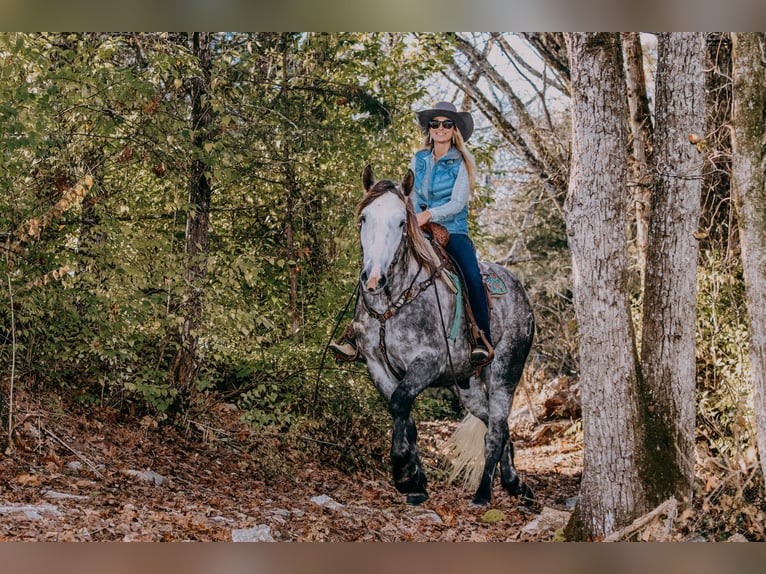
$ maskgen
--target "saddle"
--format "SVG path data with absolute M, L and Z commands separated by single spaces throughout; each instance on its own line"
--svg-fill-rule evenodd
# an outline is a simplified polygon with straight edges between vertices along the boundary
M 446 246 L 449 240 L 450 234 L 446 228 L 438 223 L 428 222 L 421 229 L 428 235 L 435 252 L 439 257 L 445 270 L 449 272 L 449 279 L 459 281 L 462 287 L 457 289 L 461 295 L 469 326 L 468 335 L 471 346 L 475 347 L 480 340 L 489 351 L 489 357 L 483 362 L 476 365 L 478 374 L 484 366 L 492 361 L 494 357 L 494 349 L 487 339 L 484 333 L 478 326 L 468 297 L 464 279 L 459 267 L 446 251 Z M 492 284 L 488 284 L 486 270 L 480 268 L 484 286 L 486 291 L 488 304 L 488 312 L 491 319 L 492 312 L 491 295 L 505 293 L 496 290 L 497 281 L 502 282 L 498 276 L 491 272 Z

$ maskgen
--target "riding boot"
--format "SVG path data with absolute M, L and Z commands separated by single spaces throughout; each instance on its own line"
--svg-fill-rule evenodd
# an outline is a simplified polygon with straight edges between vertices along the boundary
M 348 325 L 339 341 L 330 343 L 328 347 L 332 352 L 336 359 L 345 362 L 350 362 L 355 361 L 364 362 L 364 358 L 360 355 L 356 344 L 352 326 Z
M 473 337 L 475 344 L 472 348 L 470 354 L 470 360 L 472 364 L 478 367 L 482 367 L 490 363 L 494 358 L 494 349 L 492 345 L 489 327 L 489 320 L 487 307 L 481 308 L 481 303 L 469 295 L 469 299 L 474 310 L 474 320 Z
M 468 302 L 469 319 L 474 327 L 472 331 L 472 337 L 475 341 L 470 352 L 471 363 L 477 367 L 482 367 L 492 361 L 494 357 L 490 330 L 489 309 L 487 297 L 473 244 L 467 236 L 462 234 L 452 234 L 447 245 L 447 251 L 456 263 L 465 285 Z

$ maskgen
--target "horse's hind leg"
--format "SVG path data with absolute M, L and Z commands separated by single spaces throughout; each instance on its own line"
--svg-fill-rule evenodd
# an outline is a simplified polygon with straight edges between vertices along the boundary
M 480 482 L 473 499 L 473 504 L 480 505 L 485 505 L 489 503 L 491 499 L 493 482 L 496 468 L 503 452 L 504 447 L 507 442 L 508 434 L 507 422 L 505 417 L 490 417 L 485 438 L 485 462 Z
M 521 496 L 522 500 L 525 504 L 530 504 L 534 502 L 534 494 L 532 490 L 526 483 L 521 480 L 516 471 L 514 463 L 514 449 L 512 441 L 509 437 L 503 450 L 500 461 L 501 475 L 501 484 L 511 496 Z
M 524 361 L 512 361 L 504 364 L 502 359 L 496 359 L 491 371 L 488 382 L 488 403 L 489 413 L 485 443 L 485 463 L 480 483 L 473 500 L 474 504 L 487 505 L 491 499 L 494 474 L 499 462 L 501 469 L 501 485 L 512 495 L 520 495 L 525 499 L 532 499 L 533 495 L 531 489 L 519 479 L 513 461 L 513 448 L 508 427 L 508 419 L 511 409 L 515 392 L 523 370 Z

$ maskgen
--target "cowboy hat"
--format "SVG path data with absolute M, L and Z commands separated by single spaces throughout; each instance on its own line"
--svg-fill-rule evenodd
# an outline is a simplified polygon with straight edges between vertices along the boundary
M 474 126 L 473 118 L 469 112 L 458 112 L 456 108 L 452 103 L 443 101 L 435 104 L 433 108 L 420 111 L 416 113 L 419 124 L 423 131 L 427 133 L 429 121 L 435 117 L 439 116 L 443 116 L 453 120 L 460 132 L 464 141 L 468 141 L 473 132 Z

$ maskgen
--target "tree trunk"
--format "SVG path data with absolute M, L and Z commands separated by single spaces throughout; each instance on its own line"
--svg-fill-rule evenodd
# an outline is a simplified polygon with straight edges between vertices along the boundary
M 287 145 L 285 145 L 284 169 L 285 207 L 284 234 L 286 254 L 288 259 L 289 305 L 291 320 L 291 334 L 295 335 L 300 331 L 301 323 L 299 308 L 298 267 L 297 262 L 298 258 L 296 246 L 294 226 L 295 210 L 295 197 L 298 192 Z
M 619 33 L 583 34 L 567 33 L 566 37 L 572 72 L 572 164 L 566 207 L 566 226 L 572 255 L 574 304 L 579 332 L 584 443 L 583 474 L 578 506 L 567 528 L 568 538 L 585 539 L 600 538 L 625 525 L 647 510 L 638 457 L 643 440 L 638 403 L 638 379 L 637 356 L 627 288 L 628 267 L 627 214 L 632 199 L 627 184 L 627 149 L 625 81 Z
M 290 48 L 292 44 L 292 34 L 286 32 L 282 37 L 282 77 L 281 96 L 284 108 L 284 116 L 282 140 L 282 168 L 283 184 L 285 195 L 285 215 L 283 224 L 285 244 L 285 252 L 288 260 L 289 308 L 291 320 L 291 334 L 295 335 L 299 332 L 301 324 L 300 319 L 298 293 L 298 269 L 297 262 L 298 258 L 295 237 L 295 204 L 299 191 L 294 172 L 292 153 L 289 134 L 293 131 L 289 121 L 290 113 L 290 101 L 289 94 L 290 76 L 288 72 L 290 65 Z
M 641 409 L 645 422 L 645 464 L 641 470 L 650 505 L 655 506 L 674 495 L 682 503 L 691 501 L 694 465 L 696 356 L 695 351 L 696 284 L 698 246 L 696 238 L 701 209 L 702 154 L 689 140 L 689 134 L 705 134 L 705 110 L 704 77 L 705 43 L 703 33 L 661 33 L 658 37 L 658 66 L 656 84 L 654 159 L 656 170 L 653 187 L 644 295 L 641 365 L 643 376 Z
M 633 160 L 632 165 L 636 222 L 636 249 L 640 274 L 642 283 L 644 278 L 649 223 L 653 164 L 652 160 L 653 140 L 653 127 L 646 87 L 646 81 L 643 63 L 643 52 L 639 33 L 635 32 L 622 33 L 629 111 L 630 125 L 632 137 L 632 150 Z
M 766 179 L 766 162 L 764 148 L 766 144 L 766 127 L 764 121 L 766 110 L 766 69 L 763 58 L 766 42 L 764 32 L 732 34 L 733 56 L 733 140 L 732 175 L 735 205 L 739 222 L 740 238 L 750 326 L 750 358 L 755 400 L 755 412 L 760 462 L 766 476 L 766 305 Z
M 202 321 L 204 286 L 207 268 L 211 188 L 206 174 L 208 167 L 204 158 L 205 146 L 211 139 L 210 128 L 213 116 L 209 94 L 212 54 L 209 33 L 192 33 L 192 51 L 199 63 L 200 73 L 191 79 L 191 126 L 193 130 L 193 146 L 195 156 L 191 164 L 188 199 L 189 203 L 185 237 L 185 253 L 184 276 L 185 289 L 182 307 L 184 321 L 180 336 L 179 347 L 171 368 L 171 382 L 183 398 L 189 398 L 194 394 L 197 365 L 198 330 Z

